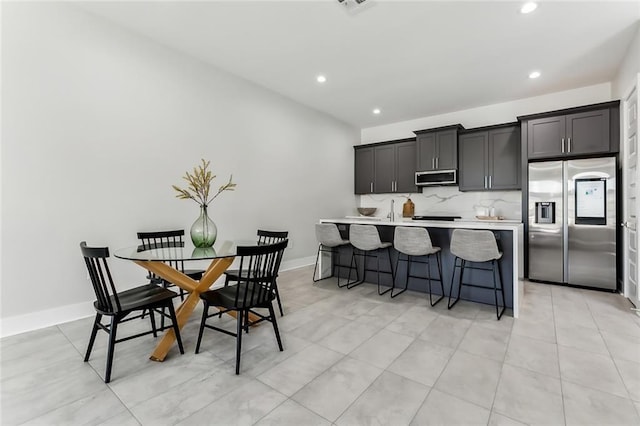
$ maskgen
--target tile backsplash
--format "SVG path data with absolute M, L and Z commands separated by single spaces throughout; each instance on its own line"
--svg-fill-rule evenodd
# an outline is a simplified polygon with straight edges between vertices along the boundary
M 451 215 L 460 216 L 464 219 L 474 219 L 478 209 L 486 209 L 488 215 L 491 208 L 495 209 L 495 215 L 502 216 L 506 219 L 521 219 L 521 191 L 494 191 L 460 192 L 457 186 L 440 186 L 436 187 L 423 187 L 422 192 L 407 194 L 376 194 L 356 196 L 357 207 L 377 207 L 376 216 L 386 217 L 389 213 L 391 201 L 393 198 L 396 217 L 402 217 L 402 206 L 408 196 L 415 204 L 415 215 Z M 357 211 L 354 207 L 353 215 L 358 215 Z

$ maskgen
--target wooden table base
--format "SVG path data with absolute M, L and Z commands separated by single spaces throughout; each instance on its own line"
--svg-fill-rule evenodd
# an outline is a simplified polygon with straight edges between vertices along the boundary
M 199 281 L 193 279 L 165 263 L 154 261 L 134 261 L 139 265 L 160 277 L 176 285 L 189 292 L 187 297 L 176 310 L 176 314 L 179 328 L 182 329 L 192 314 L 200 299 L 200 294 L 208 290 L 215 281 L 227 270 L 234 260 L 234 257 L 221 258 L 213 259 L 211 263 Z M 163 361 L 176 339 L 175 333 L 173 329 L 168 329 L 149 358 L 154 361 Z M 252 314 L 249 321 L 254 321 L 259 318 Z M 235 317 L 235 312 L 229 312 L 229 314 Z

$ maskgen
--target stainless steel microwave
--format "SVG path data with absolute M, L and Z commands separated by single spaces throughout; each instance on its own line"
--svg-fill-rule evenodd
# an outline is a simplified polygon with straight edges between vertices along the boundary
M 433 171 L 416 172 L 415 177 L 415 182 L 416 186 L 441 185 L 457 185 L 457 170 L 435 170 Z

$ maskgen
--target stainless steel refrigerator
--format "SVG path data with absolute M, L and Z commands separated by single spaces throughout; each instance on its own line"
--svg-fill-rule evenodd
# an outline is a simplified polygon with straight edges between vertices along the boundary
M 616 289 L 616 164 L 613 157 L 602 158 L 529 163 L 528 202 L 528 262 L 530 279 L 612 290 Z

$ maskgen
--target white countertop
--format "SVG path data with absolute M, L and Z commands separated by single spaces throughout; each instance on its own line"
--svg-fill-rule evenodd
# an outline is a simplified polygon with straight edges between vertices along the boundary
M 399 218 L 392 222 L 386 218 L 374 217 L 370 218 L 364 217 L 346 217 L 348 218 L 326 219 L 320 219 L 320 223 L 325 222 L 349 224 L 357 223 L 362 224 L 397 226 L 410 226 L 454 229 L 452 228 L 475 229 L 519 231 L 522 228 L 522 223 L 518 221 L 508 220 L 466 220 L 444 221 L 413 220 L 409 218 Z

